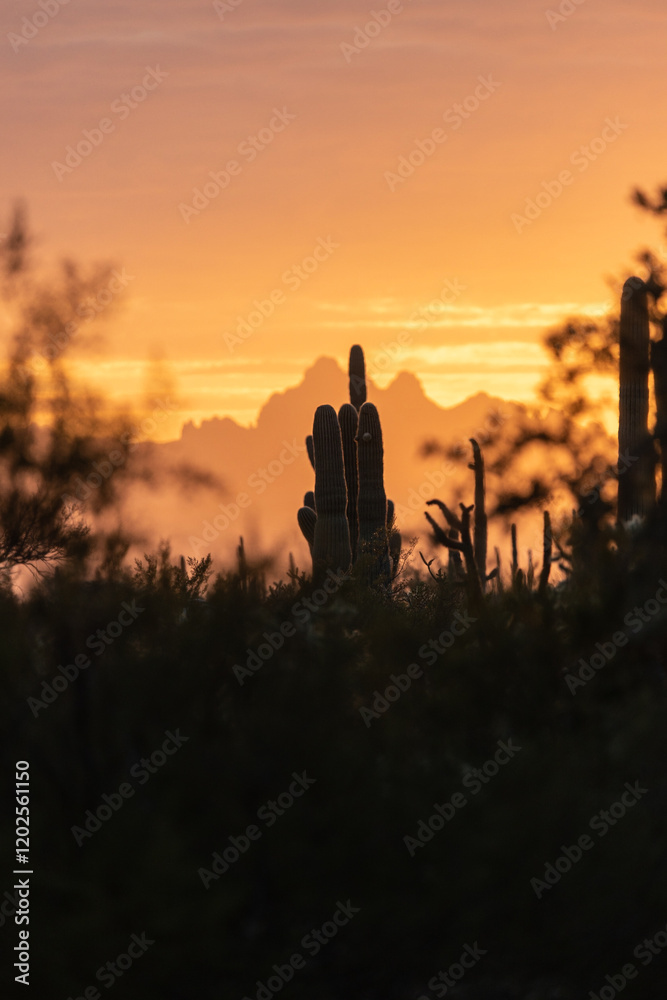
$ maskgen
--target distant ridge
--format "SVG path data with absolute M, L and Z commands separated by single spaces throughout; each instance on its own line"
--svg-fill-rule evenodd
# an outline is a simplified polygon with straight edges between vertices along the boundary
M 179 440 L 151 446 L 155 462 L 173 465 L 186 462 L 218 477 L 224 488 L 220 491 L 187 489 L 187 498 L 148 493 L 140 506 L 141 521 L 148 519 L 145 507 L 149 505 L 150 530 L 162 537 L 171 537 L 184 555 L 195 555 L 193 539 L 202 538 L 203 525 L 217 517 L 220 526 L 230 513 L 229 525 L 216 533 L 206 550 L 229 559 L 241 534 L 257 552 L 273 548 L 285 555 L 292 550 L 302 568 L 308 565 L 308 556 L 296 522 L 296 512 L 302 504 L 304 492 L 313 488 L 313 473 L 306 455 L 305 436 L 311 432 L 315 407 L 326 402 L 338 409 L 348 398 L 348 375 L 333 358 L 321 356 L 307 369 L 298 384 L 272 394 L 263 405 L 255 426 L 243 427 L 227 415 L 204 420 L 198 428 L 191 420 L 184 424 Z M 420 450 L 425 440 L 466 444 L 471 434 L 482 434 L 490 413 L 500 413 L 511 421 L 527 411 L 525 406 L 480 392 L 451 407 L 443 407 L 428 397 L 417 374 L 401 370 L 383 390 L 369 378 L 368 399 L 376 404 L 382 421 L 387 495 L 403 508 L 424 482 L 428 471 L 443 467 L 443 457 L 424 458 Z M 415 509 L 412 522 L 399 525 L 406 534 L 425 531 L 422 509 Z M 442 498 L 452 500 L 458 478 L 449 471 Z

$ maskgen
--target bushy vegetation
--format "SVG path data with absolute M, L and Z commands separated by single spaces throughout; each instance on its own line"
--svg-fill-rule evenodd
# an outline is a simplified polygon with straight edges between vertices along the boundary
M 463 978 L 460 997 L 574 997 L 599 988 L 628 961 L 641 968 L 632 996 L 652 997 L 665 976 L 664 957 L 643 969 L 632 950 L 667 925 L 664 843 L 667 834 L 665 606 L 656 600 L 667 565 L 664 526 L 652 523 L 635 535 L 611 532 L 590 519 L 573 533 L 573 569 L 566 582 L 542 595 L 520 583 L 493 584 L 474 622 L 467 613 L 464 590 L 444 577 L 398 582 L 392 596 L 349 578 L 318 607 L 308 578 L 294 570 L 284 582 L 267 586 L 265 572 L 249 565 L 242 551 L 237 569 L 210 580 L 207 562 L 183 567 L 163 552 L 131 570 L 119 568 L 92 584 L 63 568 L 21 600 L 7 589 L 1 594 L 5 775 L 19 757 L 31 762 L 34 878 L 31 939 L 40 959 L 34 973 L 39 996 L 79 996 L 137 932 L 155 942 L 116 985 L 120 995 L 144 1000 L 257 996 L 258 985 L 299 951 L 307 961 L 284 991 L 291 997 L 415 998 L 436 996 L 427 983 L 477 941 L 486 954 Z M 539 898 L 532 881 L 587 832 L 596 845 Z M 620 799 L 627 781 L 649 790 L 603 837 L 590 831 L 591 818 Z M 360 911 L 314 956 L 300 944 L 311 928 L 320 928 L 347 899 Z M 316 782 L 270 825 L 256 816 L 263 805 L 278 798 L 304 770 Z M 423 847 L 406 840 L 458 791 L 468 801 Z M 522 749 L 475 793 L 466 772 L 495 757 L 499 741 Z M 228 870 L 214 879 L 213 858 L 255 823 L 262 833 Z M 91 836 L 83 833 L 86 810 L 96 811 L 125 782 L 135 791 Z M 161 748 L 168 731 L 188 739 L 151 774 L 134 765 Z M 92 660 L 49 704 L 48 685 L 83 652 Z M 597 651 L 596 642 L 614 653 L 588 681 L 573 688 L 572 679 Z M 421 672 L 396 701 L 377 699 L 413 662 Z M 430 652 L 426 645 L 457 622 L 460 634 L 445 652 Z M 110 643 L 95 636 L 118 619 L 125 605 L 135 614 Z M 262 666 L 241 670 L 259 646 Z M 630 638 L 621 648 L 611 636 L 621 630 Z M 2 856 L 12 857 L 13 838 L 6 838 Z

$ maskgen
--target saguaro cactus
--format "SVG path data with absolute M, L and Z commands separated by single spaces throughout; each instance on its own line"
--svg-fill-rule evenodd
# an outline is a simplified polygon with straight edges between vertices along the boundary
M 648 414 L 649 344 L 650 340 L 646 285 L 640 278 L 632 277 L 625 282 L 622 293 L 620 327 L 619 392 L 619 471 L 625 468 L 618 481 L 618 521 L 629 521 L 634 515 L 645 516 L 655 499 L 654 492 L 652 444 L 647 426 Z
M 473 542 L 470 527 L 470 515 L 474 505 L 466 506 L 460 502 L 461 514 L 460 518 L 441 501 L 437 499 L 426 500 L 427 505 L 435 505 L 442 511 L 449 526 L 462 537 L 460 541 L 447 534 L 428 513 L 424 514 L 432 527 L 436 541 L 450 550 L 454 550 L 463 555 L 466 569 L 465 578 L 465 583 L 471 610 L 476 611 L 481 609 L 483 602 L 483 589 L 476 560 L 474 555 Z
M 350 562 L 363 563 L 363 571 L 369 583 L 380 577 L 388 582 L 398 571 L 402 537 L 394 522 L 394 506 L 386 497 L 383 478 L 383 442 L 379 415 L 374 404 L 366 402 L 365 363 L 362 348 L 356 344 L 350 351 L 349 369 L 350 403 L 343 404 L 334 423 L 335 413 L 331 406 L 319 406 L 316 412 L 313 433 L 306 440 L 316 482 L 314 493 L 306 493 L 303 506 L 298 512 L 298 522 L 312 552 L 314 576 L 321 577 L 322 570 L 346 570 Z M 341 518 L 344 512 L 348 531 L 345 535 Z
M 357 436 L 359 419 L 357 411 L 352 404 L 346 403 L 340 408 L 338 416 L 341 432 L 345 476 L 348 500 L 347 510 L 352 558 L 356 558 L 358 535 L 358 455 Z
M 328 405 L 317 407 L 314 420 L 313 436 L 316 472 L 315 495 L 316 518 L 312 551 L 314 575 L 319 578 L 329 569 L 347 571 L 352 560 L 349 529 L 347 517 L 347 497 L 340 425 L 334 408 Z
M 651 361 L 654 377 L 654 385 L 657 415 L 654 436 L 659 441 L 662 478 L 660 501 L 662 506 L 667 505 L 667 316 L 662 319 L 662 340 L 651 342 Z
M 373 403 L 364 402 L 359 413 L 358 446 L 358 463 L 359 485 L 358 499 L 359 541 L 358 552 L 360 556 L 371 554 L 377 562 L 376 573 L 390 575 L 389 555 L 387 537 L 387 502 L 383 478 L 383 448 L 382 433 L 378 411 Z

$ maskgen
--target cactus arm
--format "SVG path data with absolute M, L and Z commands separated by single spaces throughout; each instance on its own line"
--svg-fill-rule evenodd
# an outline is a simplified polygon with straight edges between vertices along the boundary
M 315 530 L 317 519 L 317 515 L 311 506 L 304 506 L 298 510 L 297 515 L 298 523 L 304 537 L 308 544 L 312 556 L 315 534 Z
M 328 570 L 347 571 L 351 563 L 351 549 L 347 511 L 347 493 L 345 479 L 341 432 L 336 411 L 330 405 L 320 405 L 316 410 L 313 428 L 314 451 L 316 472 L 315 501 L 317 512 L 312 553 L 314 579 L 321 579 Z
M 316 510 L 315 503 L 315 495 L 313 491 L 307 491 L 304 496 L 304 506 L 310 508 L 315 511 Z
M 360 345 L 354 345 L 350 350 L 348 370 L 349 378 L 349 382 L 350 402 L 359 413 L 367 398 L 367 389 L 365 371 L 365 363 L 363 351 Z
M 443 528 L 439 525 L 427 511 L 424 515 L 432 527 L 435 539 L 438 543 L 449 549 L 454 551 L 463 552 L 463 546 L 462 542 L 453 537 L 447 535 Z M 458 534 L 458 532 L 453 532 L 453 534 Z M 431 501 L 426 501 L 430 503 Z
M 374 404 L 366 402 L 362 405 L 359 415 L 358 442 L 358 472 L 359 476 L 358 509 L 359 534 L 358 539 L 358 556 L 373 555 L 369 573 L 371 581 L 381 575 L 389 579 L 390 569 L 386 521 L 387 513 L 387 502 L 383 479 L 383 449 L 382 432 L 378 413 Z
M 461 521 L 456 514 L 449 509 L 443 502 L 437 499 L 433 499 L 426 502 L 429 505 L 436 505 L 442 512 L 450 528 L 457 532 L 461 532 L 462 528 L 462 524 Z
M 353 562 L 356 557 L 358 537 L 358 493 L 359 489 L 358 478 L 357 435 L 358 427 L 358 413 L 352 404 L 346 403 L 340 408 L 338 416 L 341 432 L 345 477 L 347 489 L 347 514 L 349 527 L 352 556 Z
M 449 549 L 462 554 L 465 562 L 466 572 L 466 585 L 471 609 L 479 611 L 483 605 L 483 591 L 475 558 L 470 528 L 470 515 L 472 508 L 460 503 L 461 513 L 460 520 L 450 512 L 448 512 L 451 518 L 460 524 L 461 541 L 458 541 L 447 536 L 442 528 L 435 523 L 427 512 L 426 517 L 434 528 L 436 540 Z M 437 500 L 428 500 L 427 505 L 437 505 L 442 509 L 446 509 L 444 504 Z M 454 530 L 460 530 L 453 525 Z

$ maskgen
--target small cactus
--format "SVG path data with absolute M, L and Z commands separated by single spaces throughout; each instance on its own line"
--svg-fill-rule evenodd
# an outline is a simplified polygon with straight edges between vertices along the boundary
M 484 462 L 479 443 L 474 439 L 469 439 L 473 449 L 473 462 L 468 466 L 474 473 L 475 478 L 474 501 L 474 547 L 475 559 L 478 569 L 482 588 L 484 592 L 487 575 L 486 573 L 488 538 L 487 517 L 485 507 L 485 477 Z
M 427 505 L 436 505 L 442 512 L 451 529 L 460 534 L 460 541 L 453 538 L 445 532 L 429 514 L 424 514 L 432 527 L 436 541 L 451 550 L 461 553 L 465 562 L 465 583 L 468 595 L 469 606 L 473 612 L 481 610 L 483 602 L 483 589 L 474 552 L 473 543 L 470 528 L 470 515 L 474 505 L 467 506 L 460 504 L 461 514 L 460 518 L 455 514 L 441 501 L 436 499 L 426 501 Z
M 543 596 L 547 593 L 552 557 L 553 540 L 552 536 L 550 516 L 548 511 L 544 511 L 543 546 L 543 558 L 539 581 L 538 590 L 539 594 Z
M 517 577 L 519 571 L 518 560 L 517 529 L 516 523 L 511 523 L 511 530 L 512 559 L 511 568 L 511 578 L 513 585 Z

